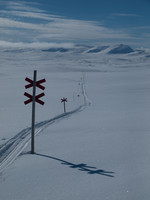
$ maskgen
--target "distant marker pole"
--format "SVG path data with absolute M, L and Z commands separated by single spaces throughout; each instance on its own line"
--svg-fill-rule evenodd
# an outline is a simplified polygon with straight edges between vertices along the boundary
M 67 102 L 67 98 L 63 97 L 65 98 L 61 99 L 61 104 L 63 101 L 64 105 L 64 114 L 66 111 L 66 107 L 65 102 Z
M 64 114 L 66 111 L 66 106 L 64 101 Z

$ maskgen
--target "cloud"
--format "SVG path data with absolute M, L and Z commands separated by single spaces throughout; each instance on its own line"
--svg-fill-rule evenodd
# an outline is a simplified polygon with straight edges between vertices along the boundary
M 139 17 L 141 16 L 136 14 L 122 13 L 116 13 L 112 14 L 113 16 L 126 17 Z
M 74 47 L 74 44 L 72 43 L 55 43 L 39 42 L 26 43 L 22 42 L 14 42 L 0 41 L 0 47 L 7 48 L 33 48 L 37 49 L 52 48 L 68 48 L 70 49 Z
M 31 35 L 35 34 L 33 39 L 37 38 L 37 39 L 41 38 L 46 39 L 53 39 L 57 40 L 57 39 L 61 40 L 66 39 L 72 40 L 83 39 L 88 39 L 92 40 L 93 39 L 112 38 L 114 39 L 119 37 L 120 38 L 129 38 L 129 36 L 120 31 L 116 31 L 112 29 L 106 28 L 102 26 L 101 26 L 97 23 L 90 21 L 73 20 L 69 19 L 61 19 L 55 18 L 51 19 L 51 21 L 46 23 L 42 23 L 38 24 L 39 23 L 34 23 L 24 22 L 20 21 L 1 17 L 0 20 L 0 26 L 3 31 L 7 29 L 7 34 L 8 32 L 9 28 L 12 34 L 12 31 L 18 29 L 19 32 L 26 32 L 27 35 Z
M 1 11 L 1 14 L 8 15 L 6 16 L 11 16 L 16 17 L 14 16 L 18 17 L 31 18 L 32 18 L 50 21 L 50 20 L 54 20 L 56 18 L 60 18 L 59 16 L 53 15 L 42 13 L 27 11 L 3 11 L 5 10 Z
M 42 10 L 37 8 L 36 6 L 41 5 L 35 2 L 18 1 L 14 2 L 16 1 L 1 1 L 3 5 L 5 5 L 8 9 L 13 10 L 20 10 L 25 11 L 40 12 L 45 12 Z
M 140 30 L 145 30 L 149 31 L 150 27 L 150 26 L 136 26 L 131 29 Z
M 39 4 L 37 3 L 31 3 L 23 1 L 19 1 L 15 2 L 9 1 L 5 2 L 0 0 L 0 2 L 3 2 L 3 8 L 0 13 L 0 28 L 1 32 L 0 36 L 1 44 L 8 46 L 8 45 L 12 46 L 14 43 L 14 46 L 30 46 L 30 44 L 36 45 L 41 44 L 45 45 L 46 43 L 50 43 L 50 45 L 52 41 L 64 42 L 93 41 L 97 40 L 98 41 L 108 40 L 113 39 L 111 40 L 126 39 L 133 39 L 130 35 L 121 30 L 117 30 L 105 27 L 102 23 L 94 21 L 81 20 L 69 19 L 62 16 L 50 14 L 38 8 Z M 25 42 L 28 45 L 24 45 Z
M 41 24 L 41 25 L 34 24 L 32 23 L 28 23 L 19 21 L 6 18 L 0 18 L 0 27 L 15 28 L 13 29 L 18 28 L 22 29 L 37 30 L 42 30 L 46 28 L 46 27 Z

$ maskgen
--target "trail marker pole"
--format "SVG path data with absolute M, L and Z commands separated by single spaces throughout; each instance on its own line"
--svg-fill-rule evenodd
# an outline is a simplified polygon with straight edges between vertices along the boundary
M 36 80 L 37 72 L 35 69 L 33 77 L 33 95 L 32 99 L 33 97 L 32 106 L 32 125 L 31 140 L 31 154 L 34 154 L 34 139 L 35 125 L 35 104 L 36 90 Z
M 64 112 L 66 112 L 66 108 L 65 101 L 64 102 Z
M 64 105 L 64 114 L 66 111 L 66 107 L 65 102 L 67 102 L 67 98 L 63 97 L 65 98 L 61 99 L 61 104 L 63 101 Z
M 32 123 L 31 140 L 31 154 L 34 154 L 34 143 L 35 127 L 35 104 L 36 102 L 42 105 L 44 105 L 44 102 L 43 101 L 38 98 L 40 98 L 46 95 L 43 93 L 36 95 L 36 87 L 37 87 L 43 90 L 46 88 L 40 84 L 42 84 L 43 83 L 47 81 L 44 79 L 37 81 L 36 82 L 37 76 L 37 71 L 35 70 L 34 69 L 33 80 L 30 79 L 26 77 L 26 79 L 25 80 L 29 83 L 24 87 L 27 89 L 31 87 L 33 87 L 33 92 L 31 96 L 29 93 L 25 92 L 24 95 L 29 98 L 29 99 L 24 102 L 25 105 L 31 103 L 32 101 Z

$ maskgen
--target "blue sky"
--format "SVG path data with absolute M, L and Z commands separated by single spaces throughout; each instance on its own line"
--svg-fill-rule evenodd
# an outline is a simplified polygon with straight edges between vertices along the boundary
M 32 47 L 30 46 L 39 47 L 47 47 L 51 45 L 58 45 L 62 44 L 67 46 L 71 46 L 76 43 L 89 44 L 115 44 L 122 43 L 137 47 L 145 47 L 149 48 L 150 40 L 150 0 L 98 0 L 34 0 L 30 1 L 26 0 L 22 1 L 17 1 L 0 0 L 0 46 Z

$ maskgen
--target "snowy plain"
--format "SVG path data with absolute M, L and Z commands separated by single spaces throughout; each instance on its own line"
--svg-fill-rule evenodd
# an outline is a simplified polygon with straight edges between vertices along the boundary
M 100 48 L 83 46 L 78 46 L 73 49 L 50 49 L 46 50 L 36 49 L 0 49 L 0 80 L 1 102 L 0 128 L 1 132 L 0 137 L 0 151 L 1 159 L 4 157 L 4 164 L 0 163 L 0 199 L 5 200 L 47 200 L 51 199 L 56 200 L 92 200 L 150 200 L 150 195 L 149 191 L 150 183 L 150 125 L 149 121 L 150 117 L 150 51 L 146 50 L 136 50 L 132 52 L 119 52 L 120 48 L 113 47 Z M 39 79 L 45 78 L 47 82 L 43 84 L 46 88 L 44 92 L 46 96 L 41 99 L 46 102 L 44 106 L 36 104 L 36 121 L 38 133 L 35 140 L 35 155 L 30 155 L 30 134 L 22 146 L 18 146 L 16 154 L 10 151 L 9 159 L 6 159 L 8 154 L 7 148 L 2 151 L 1 149 L 21 132 L 25 132 L 30 133 L 31 121 L 31 105 L 23 105 L 26 98 L 23 94 L 25 91 L 31 93 L 32 89 L 25 90 L 25 77 L 33 78 L 33 70 L 37 70 Z M 68 100 L 66 105 L 67 113 L 63 115 L 63 106 L 60 99 L 67 96 Z M 113 52 L 117 49 L 113 54 L 109 53 L 113 48 Z M 124 50 L 130 50 L 125 45 Z M 42 93 L 38 89 L 36 93 Z M 21 138 L 16 145 L 20 144 Z

